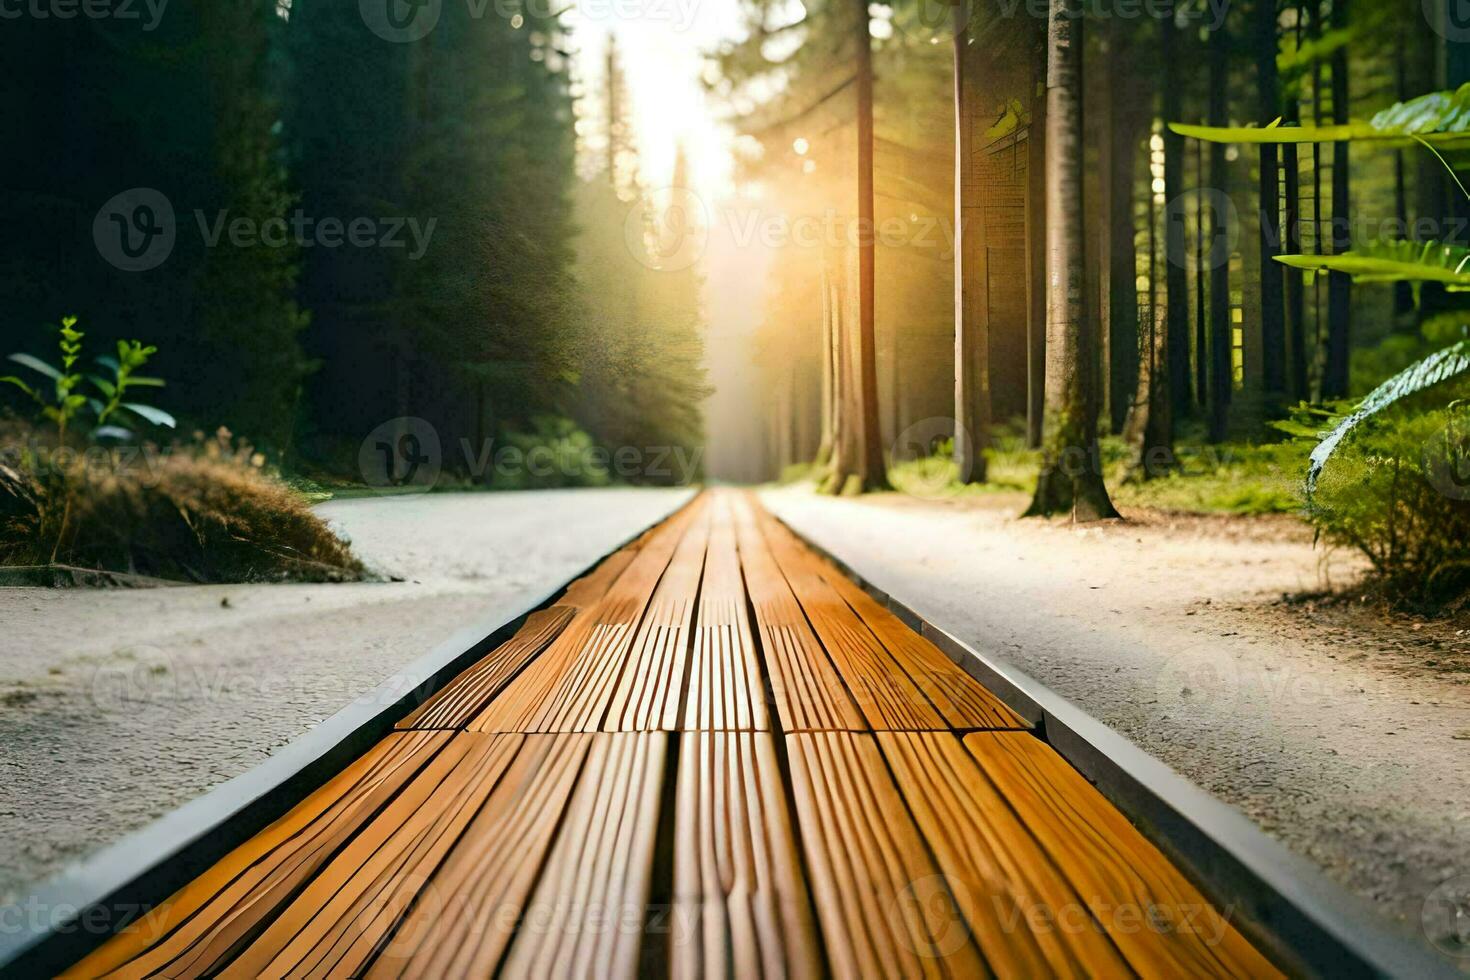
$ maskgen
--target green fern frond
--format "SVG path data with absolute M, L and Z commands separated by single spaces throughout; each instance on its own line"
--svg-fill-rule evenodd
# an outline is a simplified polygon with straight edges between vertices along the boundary
M 1470 371 L 1470 340 L 1463 340 L 1425 358 L 1389 379 L 1369 393 L 1355 411 L 1340 421 L 1312 451 L 1306 481 L 1306 494 L 1310 501 L 1322 471 L 1336 449 L 1351 432 L 1368 419 L 1406 398 Z

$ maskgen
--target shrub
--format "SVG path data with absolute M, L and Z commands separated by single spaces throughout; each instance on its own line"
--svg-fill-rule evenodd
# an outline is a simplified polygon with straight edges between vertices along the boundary
M 1432 612 L 1455 606 L 1470 589 L 1470 411 L 1463 401 L 1446 402 L 1444 391 L 1420 393 L 1360 422 L 1337 446 L 1309 497 L 1308 516 L 1324 540 L 1356 548 L 1368 558 L 1375 578 L 1386 598 L 1404 606 Z M 1470 395 L 1470 385 L 1458 381 L 1454 395 Z
M 196 582 L 305 581 L 357 580 L 364 576 L 363 566 L 300 496 L 262 469 L 263 459 L 247 446 L 235 446 L 227 433 L 161 451 L 151 447 L 135 450 L 43 446 L 31 431 L 13 426 L 8 450 L 0 460 L 0 565 L 62 564 Z
M 496 489 L 548 489 L 572 487 L 601 487 L 611 483 L 607 454 L 598 448 L 590 436 L 569 419 L 553 416 L 537 416 L 532 419 L 533 431 L 507 434 L 501 451 L 496 453 L 491 485 Z

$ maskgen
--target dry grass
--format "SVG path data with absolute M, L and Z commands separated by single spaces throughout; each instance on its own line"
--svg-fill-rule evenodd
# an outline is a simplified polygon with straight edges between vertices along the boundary
M 62 564 L 193 582 L 337 581 L 362 579 L 365 570 L 345 541 L 334 534 L 301 497 L 263 470 L 249 447 L 235 447 L 225 432 L 215 438 L 144 454 L 109 452 L 57 453 L 36 437 L 6 444 L 25 448 L 8 451 L 0 461 L 0 565 Z

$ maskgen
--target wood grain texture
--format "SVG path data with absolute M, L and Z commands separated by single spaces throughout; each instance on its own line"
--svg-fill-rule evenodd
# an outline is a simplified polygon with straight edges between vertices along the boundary
M 733 498 L 737 546 L 746 586 L 768 672 L 772 696 L 782 728 L 787 732 L 829 730 L 864 730 L 868 727 L 824 649 L 812 630 L 793 592 L 775 561 L 758 526 L 754 508 L 759 506 L 749 494 Z
M 323 867 L 352 835 L 371 820 L 396 793 L 451 740 L 445 731 L 392 734 L 269 827 L 239 847 L 124 932 L 67 971 L 66 977 L 138 978 L 147 976 L 196 977 L 213 973 L 258 932 Z
M 817 940 L 787 808 L 786 796 L 772 735 L 762 732 L 701 732 L 682 735 L 679 764 L 674 865 L 674 927 L 670 974 L 675 977 L 813 977 L 820 972 Z
M 515 758 L 523 736 L 458 733 L 402 792 L 277 916 L 268 929 L 219 974 L 225 978 L 284 977 L 320 978 L 361 975 Z
M 763 513 L 760 524 L 772 554 L 873 730 L 909 730 L 1025 728 L 1027 723 L 923 638 L 915 633 L 824 560 L 813 553 L 773 517 Z
M 469 724 L 517 674 L 530 661 L 549 646 L 574 619 L 577 609 L 559 605 L 532 613 L 515 635 L 474 665 L 464 671 L 426 702 L 397 724 L 398 729 L 459 729 Z
M 464 832 L 368 972 L 369 978 L 463 977 L 492 975 L 514 934 L 595 736 L 582 734 L 528 735 L 511 766 Z
M 709 507 L 704 507 L 679 543 L 645 613 L 625 666 L 621 666 L 619 679 L 602 726 L 604 731 L 670 731 L 677 728 L 689 659 L 689 649 L 700 585 L 709 541 Z M 606 656 L 617 656 L 610 648 Z
M 969 756 L 958 737 L 947 733 L 878 733 L 876 737 L 902 795 L 945 876 L 983 957 L 998 976 L 1055 976 L 1128 975 L 1124 961 L 1083 902 Z
M 943 874 L 933 861 L 887 770 L 873 737 L 844 731 L 787 735 L 788 757 L 802 843 L 830 970 L 840 978 L 897 977 L 981 977 L 989 975 Z
M 712 525 L 698 610 L 684 724 L 685 730 L 769 730 L 769 717 L 757 650 L 751 627 L 729 494 L 719 494 L 712 505 Z
M 578 616 L 544 654 L 534 660 L 468 727 L 480 732 L 532 732 L 597 731 L 612 698 L 640 622 L 656 588 L 688 526 L 701 515 L 707 502 L 701 496 L 661 525 L 640 547 L 637 554 L 601 599 Z
M 813 555 L 822 576 L 851 607 L 906 674 L 954 728 L 1017 730 L 1029 729 L 1030 725 L 992 693 L 951 660 L 930 641 L 910 628 L 854 582 L 829 563 Z
M 650 883 L 669 735 L 662 733 L 597 734 L 555 844 L 502 969 L 501 976 L 547 978 L 636 977 L 645 918 L 649 912 Z
M 1201 893 L 1090 784 L 1051 748 L 1035 738 L 1019 734 L 978 733 L 965 738 L 964 744 L 999 796 L 1003 796 L 1126 958 L 1129 966 L 1141 976 L 1272 977 L 1281 975 Z
M 876 730 L 947 730 L 951 724 L 899 665 L 836 590 L 823 577 L 815 558 L 769 516 L 761 522 L 766 541 L 777 564 L 869 726 Z

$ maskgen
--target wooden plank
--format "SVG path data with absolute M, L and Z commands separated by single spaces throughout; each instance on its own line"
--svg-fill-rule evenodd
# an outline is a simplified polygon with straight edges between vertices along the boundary
M 371 824 L 352 840 L 273 921 L 269 928 L 219 974 L 224 978 L 285 977 L 321 978 L 360 975 L 513 761 L 522 743 L 523 736 L 459 733 Z
M 812 977 L 820 973 L 817 940 L 787 808 L 786 797 L 772 735 L 762 732 L 701 732 L 682 735 L 679 765 L 674 865 L 676 931 L 670 971 L 673 977 Z
M 1281 975 L 1233 926 L 1134 826 L 1052 748 L 1025 734 L 978 733 L 964 738 L 964 745 L 994 788 L 1007 802 L 1114 941 L 1134 971 L 1143 976 L 1276 977 Z
M 584 734 L 528 735 L 513 764 L 460 838 L 366 975 L 375 980 L 387 978 L 491 976 L 509 945 L 568 802 L 594 736 Z
M 769 720 L 757 652 L 748 614 L 746 591 L 741 575 L 730 492 L 718 490 L 712 494 L 712 528 L 700 595 L 684 725 L 686 730 L 769 730 Z
M 463 672 L 417 709 L 397 724 L 398 729 L 461 729 L 477 716 L 525 665 L 550 645 L 575 617 L 577 610 L 569 606 L 557 605 L 531 614 L 515 635 L 480 661 Z
M 950 659 L 929 640 L 913 630 L 832 565 L 813 555 L 822 576 L 852 608 L 916 686 L 924 693 L 953 727 L 963 729 L 1029 729 L 1028 723 Z
M 239 847 L 147 915 L 74 966 L 63 976 L 133 978 L 162 974 L 173 977 L 195 977 L 213 973 L 258 932 L 353 835 L 380 811 L 390 798 L 452 739 L 446 732 L 393 733 L 269 827 Z
M 936 730 L 949 728 L 951 723 L 908 676 L 837 591 L 823 577 L 816 558 L 772 518 L 762 514 L 761 525 L 769 550 L 868 724 L 875 730 Z
M 636 542 L 623 548 L 606 558 L 592 571 L 571 583 L 555 605 L 570 607 L 577 610 L 588 608 L 604 597 L 617 579 L 634 560 L 645 541 L 653 532 L 649 531 Z
M 788 732 L 827 730 L 865 730 L 867 726 L 840 677 L 808 623 L 802 609 L 773 558 L 758 527 L 750 495 L 742 495 L 733 502 L 739 557 L 769 676 L 771 692 L 782 727 Z
M 648 899 L 669 735 L 662 733 L 598 734 L 535 893 L 527 908 L 500 975 L 507 977 L 636 977 Z
M 601 600 L 582 613 L 543 654 L 537 658 L 467 727 L 480 732 L 526 732 L 597 731 L 610 701 L 641 618 L 686 529 L 703 510 L 705 502 L 702 496 L 658 527 Z
M 998 976 L 1128 976 L 1126 964 L 1076 892 L 1072 889 L 969 756 L 957 736 L 947 733 L 878 733 L 876 737 L 904 799 L 926 839 L 984 958 Z
M 678 725 L 680 701 L 684 690 L 696 604 L 709 538 L 709 506 L 705 506 L 678 546 L 648 606 L 626 665 L 611 665 L 621 674 L 602 726 L 604 731 L 673 731 Z M 605 655 L 615 657 L 617 651 L 609 649 Z
M 841 731 L 787 735 L 788 758 L 802 844 L 831 972 L 839 978 L 896 977 L 981 977 L 989 975 L 940 869 L 935 865 L 892 780 L 872 736 Z

